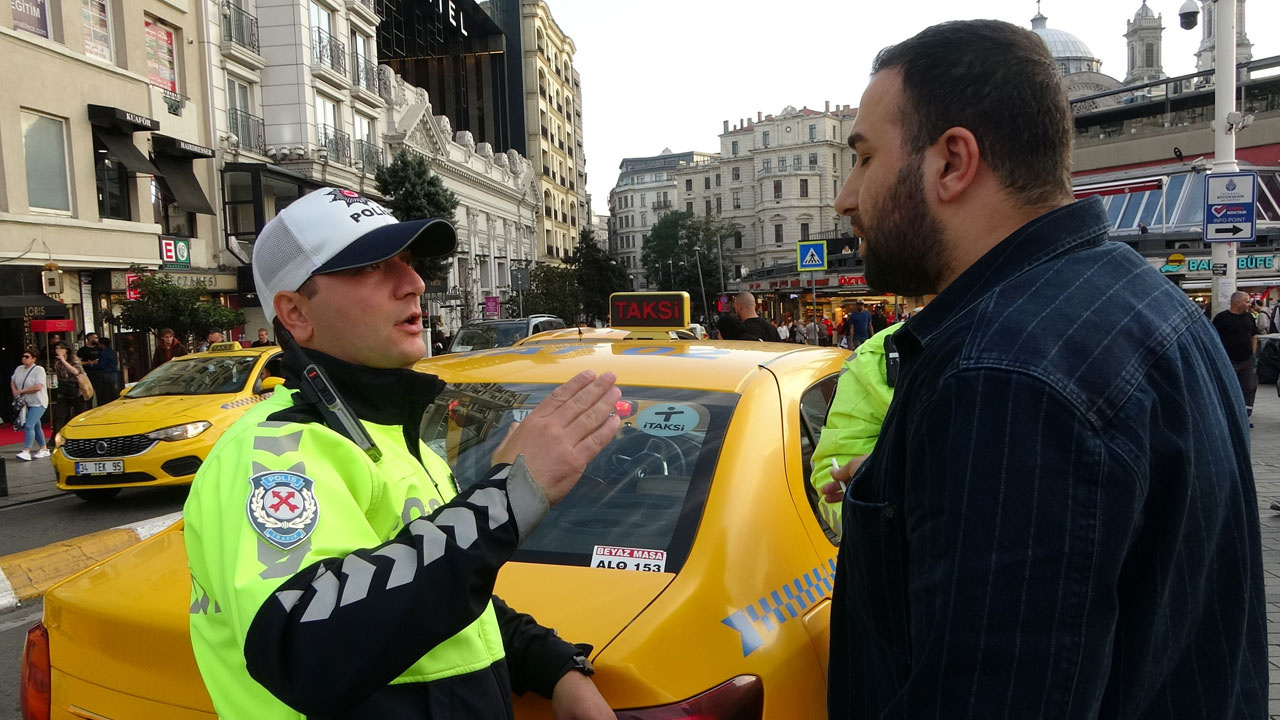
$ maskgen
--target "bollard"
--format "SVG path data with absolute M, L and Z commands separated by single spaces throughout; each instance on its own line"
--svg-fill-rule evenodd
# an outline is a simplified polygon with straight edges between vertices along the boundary
M 4 458 L 0 457 L 0 497 L 8 497 L 7 472 Z

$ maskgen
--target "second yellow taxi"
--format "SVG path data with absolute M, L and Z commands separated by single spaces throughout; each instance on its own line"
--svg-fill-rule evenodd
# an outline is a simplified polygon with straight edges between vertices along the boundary
M 115 400 L 76 416 L 57 434 L 51 460 L 56 471 L 58 487 L 90 501 L 108 500 L 125 488 L 165 485 L 189 484 L 215 442 L 250 406 L 264 399 L 281 381 L 279 347 L 243 348 L 237 342 L 215 344 L 211 351 L 178 357 L 154 369 Z

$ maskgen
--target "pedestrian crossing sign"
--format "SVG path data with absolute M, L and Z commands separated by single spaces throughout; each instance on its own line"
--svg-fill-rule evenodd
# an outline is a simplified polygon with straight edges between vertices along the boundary
M 814 271 L 827 269 L 826 246 L 826 241 L 802 241 L 797 244 L 797 271 Z

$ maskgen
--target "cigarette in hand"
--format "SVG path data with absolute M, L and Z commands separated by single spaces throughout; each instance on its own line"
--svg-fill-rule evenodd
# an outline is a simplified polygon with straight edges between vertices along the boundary
M 841 465 L 836 458 L 832 458 L 831 460 L 833 472 L 841 469 Z M 847 492 L 847 483 L 844 481 L 837 481 L 840 485 L 842 492 Z

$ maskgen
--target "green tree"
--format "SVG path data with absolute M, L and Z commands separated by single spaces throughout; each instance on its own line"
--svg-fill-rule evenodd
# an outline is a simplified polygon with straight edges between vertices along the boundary
M 732 236 L 737 226 L 713 216 L 697 217 L 687 212 L 672 212 L 663 216 L 654 227 L 642 251 L 641 261 L 646 270 L 651 286 L 667 290 L 684 291 L 689 293 L 694 317 L 702 316 L 708 320 L 713 314 L 706 305 L 714 306 L 713 300 L 723 287 L 720 244 Z
M 429 164 L 424 157 L 402 149 L 395 155 L 390 163 L 378 168 L 375 175 L 378 191 L 387 198 L 386 207 L 400 221 L 430 218 L 442 218 L 453 222 L 459 201 L 456 195 L 445 186 L 439 176 L 431 172 Z M 453 255 L 420 260 L 417 269 L 427 283 L 440 282 L 447 278 Z
M 548 264 L 540 264 L 533 267 L 530 274 L 530 289 L 524 292 L 524 312 L 528 315 L 543 313 L 556 315 L 571 325 L 576 323 L 581 313 L 581 293 L 575 268 Z
M 632 283 L 625 268 L 621 266 L 596 244 L 593 230 L 585 227 L 580 234 L 579 242 L 574 254 L 573 264 L 579 289 L 582 308 L 588 322 L 598 319 L 607 320 L 609 313 L 608 299 L 611 293 L 632 290 Z
M 194 338 L 201 338 L 212 330 L 221 330 L 245 324 L 245 317 L 241 310 L 223 306 L 211 299 L 207 287 L 201 282 L 192 287 L 183 287 L 175 284 L 171 276 L 165 273 L 149 274 L 145 270 L 135 266 L 132 270 L 138 277 L 129 286 L 139 291 L 140 299 L 123 302 L 117 314 L 106 313 L 105 319 L 113 324 L 155 334 L 162 328 L 172 328 L 177 337 L 190 347 Z

